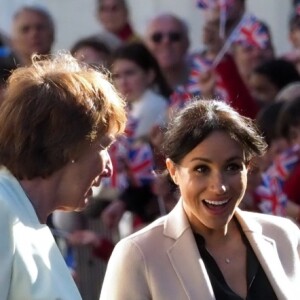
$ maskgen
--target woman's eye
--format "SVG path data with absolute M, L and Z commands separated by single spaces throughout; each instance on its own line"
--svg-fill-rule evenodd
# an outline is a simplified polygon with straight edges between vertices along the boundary
M 196 167 L 196 171 L 199 173 L 206 173 L 210 170 L 209 169 L 207 166 L 204 165 Z
M 234 163 L 230 164 L 229 164 L 226 169 L 227 171 L 232 172 L 237 172 L 242 170 L 243 168 L 244 167 L 240 164 Z

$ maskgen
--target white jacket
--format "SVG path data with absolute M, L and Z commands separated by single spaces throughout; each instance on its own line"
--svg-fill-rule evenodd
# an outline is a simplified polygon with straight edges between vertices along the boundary
M 33 207 L 16 178 L 5 168 L 0 168 L 0 230 L 1 234 L 0 251 L 0 299 L 3 300 L 59 300 L 73 300 L 82 299 L 68 269 L 48 226 L 40 223 Z

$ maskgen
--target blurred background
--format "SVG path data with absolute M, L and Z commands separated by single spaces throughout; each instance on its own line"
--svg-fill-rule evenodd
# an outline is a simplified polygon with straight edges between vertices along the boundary
M 47 8 L 53 16 L 56 24 L 56 35 L 54 49 L 69 49 L 72 44 L 77 40 L 82 37 L 98 32 L 100 26 L 96 19 L 96 0 L 41 0 L 37 1 L 21 0 L 0 0 L 1 9 L 0 12 L 0 30 L 9 35 L 11 24 L 11 17 L 15 10 L 25 4 L 38 4 Z M 187 23 L 190 30 L 191 46 L 191 50 L 198 50 L 202 48 L 201 41 L 201 27 L 203 23 L 202 10 L 196 8 L 195 0 L 127 0 L 130 9 L 132 22 L 138 33 L 143 33 L 145 26 L 150 18 L 161 12 L 171 12 L 176 14 L 183 18 Z M 289 50 L 291 47 L 287 38 L 288 34 L 288 21 L 292 8 L 292 1 L 272 0 L 252 0 L 246 2 L 248 11 L 253 13 L 259 18 L 267 23 L 270 27 L 272 33 L 276 54 L 279 55 Z

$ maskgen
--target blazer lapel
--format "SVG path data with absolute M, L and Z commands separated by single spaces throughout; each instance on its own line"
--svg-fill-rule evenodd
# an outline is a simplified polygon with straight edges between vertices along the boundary
M 169 215 L 165 222 L 165 227 L 164 234 L 174 239 L 174 243 L 167 251 L 171 264 L 182 285 L 188 299 L 192 300 L 197 299 L 213 300 L 215 299 L 212 287 L 210 283 L 208 275 L 205 268 L 204 263 L 200 256 L 192 231 L 183 209 L 181 200 L 179 201 L 176 207 Z
M 290 300 L 295 299 L 296 295 L 292 293 L 293 288 L 290 287 L 290 283 L 282 267 L 278 254 L 275 241 L 262 234 L 262 229 L 260 225 L 254 221 L 246 218 L 242 214 L 239 209 L 236 214 L 237 217 L 249 242 L 259 261 L 275 292 L 279 299 L 284 300 Z

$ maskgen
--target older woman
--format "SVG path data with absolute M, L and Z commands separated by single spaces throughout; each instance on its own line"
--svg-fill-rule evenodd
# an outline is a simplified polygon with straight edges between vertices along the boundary
M 102 74 L 91 68 L 80 66 L 70 54 L 61 54 L 51 59 L 41 60 L 37 57 L 33 59 L 33 63 L 30 67 L 20 68 L 14 71 L 9 80 L 4 101 L 0 113 L 0 162 L 2 166 L 0 172 L 0 223 L 1 233 L 0 256 L 0 299 L 82 299 L 74 283 L 50 231 L 45 223 L 48 216 L 56 209 L 70 211 L 83 209 L 92 193 L 92 187 L 99 185 L 102 177 L 110 176 L 112 171 L 110 158 L 107 149 L 117 134 L 123 131 L 126 120 L 123 101 L 116 93 L 113 87 Z
M 115 248 L 108 264 L 100 298 L 113 300 L 120 299 L 190 299 L 217 300 L 234 299 L 299 299 L 300 265 L 299 259 L 300 251 L 300 232 L 298 227 L 288 219 L 255 213 L 242 211 L 238 207 L 245 193 L 247 182 L 247 173 L 251 165 L 251 159 L 256 155 L 261 155 L 267 146 L 249 119 L 240 115 L 226 104 L 216 101 L 195 101 L 187 105 L 171 122 L 164 138 L 164 150 L 167 168 L 173 182 L 178 186 L 181 196 L 179 202 L 171 212 L 140 231 L 120 241 Z

